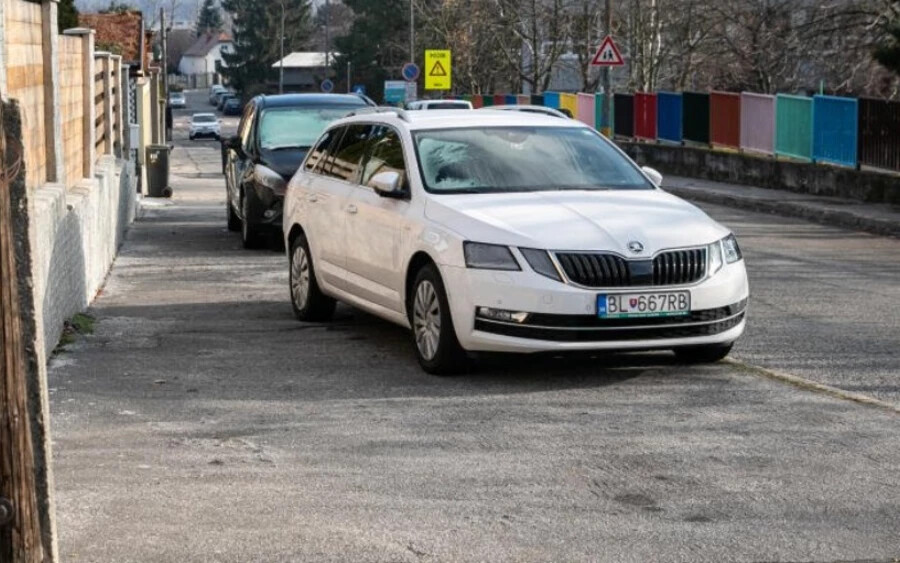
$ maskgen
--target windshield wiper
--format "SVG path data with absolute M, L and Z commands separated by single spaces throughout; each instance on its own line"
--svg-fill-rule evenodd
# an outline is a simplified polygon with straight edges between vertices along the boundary
M 312 147 L 309 145 L 297 145 L 289 144 L 288 145 L 284 145 L 268 146 L 263 148 L 266 150 L 274 151 L 281 150 L 293 149 L 300 150 L 308 150 Z

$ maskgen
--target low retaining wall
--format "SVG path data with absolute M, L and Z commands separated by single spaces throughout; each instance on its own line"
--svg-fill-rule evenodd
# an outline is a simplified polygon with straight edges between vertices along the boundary
M 30 194 L 30 232 L 34 286 L 35 313 L 42 322 L 43 350 L 47 359 L 62 334 L 64 321 L 87 307 L 100 289 L 112 264 L 127 228 L 134 221 L 136 206 L 136 192 L 132 163 L 104 155 L 96 162 L 94 178 L 82 181 L 68 189 L 61 185 L 45 184 Z
M 618 145 L 638 163 L 656 168 L 664 174 L 681 176 L 810 194 L 848 198 L 873 203 L 885 203 L 900 204 L 900 176 L 825 165 L 782 160 L 743 153 L 721 152 L 700 148 L 628 141 L 617 141 Z

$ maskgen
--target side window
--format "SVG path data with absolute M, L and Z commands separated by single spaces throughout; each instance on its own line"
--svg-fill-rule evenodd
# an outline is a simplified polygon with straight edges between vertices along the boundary
M 369 186 L 372 177 L 381 172 L 390 171 L 399 173 L 401 178 L 401 184 L 406 190 L 408 187 L 406 170 L 401 139 L 393 129 L 384 126 L 380 126 L 375 128 L 372 134 L 365 162 L 362 173 L 361 184 Z
M 329 148 L 337 137 L 340 137 L 340 133 L 344 128 L 337 127 L 327 131 L 322 137 L 318 144 L 311 150 L 305 162 L 304 167 L 305 171 L 312 171 L 317 168 L 321 168 L 320 164 L 324 161 L 328 153 Z
M 356 181 L 368 138 L 372 129 L 372 125 L 358 124 L 347 126 L 346 132 L 337 144 L 329 151 L 329 155 L 323 167 L 323 174 L 334 178 L 352 182 Z

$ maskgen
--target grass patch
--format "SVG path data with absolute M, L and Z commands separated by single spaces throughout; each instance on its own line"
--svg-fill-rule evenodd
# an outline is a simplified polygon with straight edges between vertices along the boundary
M 64 327 L 59 341 L 53 353 L 56 354 L 65 351 L 66 346 L 73 344 L 77 339 L 79 335 L 88 335 L 93 334 L 95 329 L 96 319 L 90 315 L 83 313 L 78 313 L 64 322 Z

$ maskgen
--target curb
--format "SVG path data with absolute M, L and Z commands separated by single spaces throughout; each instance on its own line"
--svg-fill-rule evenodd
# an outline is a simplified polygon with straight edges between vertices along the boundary
M 779 201 L 713 192 L 700 188 L 664 185 L 663 189 L 677 196 L 692 200 L 777 215 L 804 219 L 821 224 L 864 231 L 873 234 L 900 238 L 900 222 L 863 217 L 844 210 L 814 207 L 800 203 L 788 201 Z

